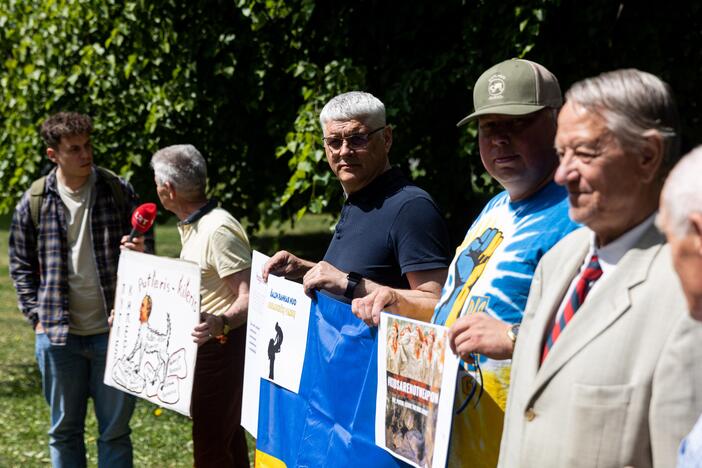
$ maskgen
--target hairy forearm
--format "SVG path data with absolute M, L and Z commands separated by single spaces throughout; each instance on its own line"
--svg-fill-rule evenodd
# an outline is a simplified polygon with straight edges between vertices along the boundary
M 248 268 L 223 278 L 223 280 L 236 296 L 235 300 L 223 314 L 227 322 L 231 328 L 237 328 L 246 322 L 248 310 L 249 294 L 249 279 L 251 270 Z
M 395 290 L 397 297 L 397 301 L 393 304 L 387 307 L 387 311 L 410 318 L 423 321 L 429 321 L 432 316 L 439 297 L 434 291 L 414 290 Z
M 285 275 L 286 278 L 294 280 L 298 280 L 303 277 L 310 270 L 318 263 L 303 259 L 298 259 L 300 260 L 295 271 L 289 275 Z
M 408 301 L 409 305 L 417 305 L 429 301 L 424 306 L 429 306 L 433 309 L 441 295 L 441 291 L 442 285 L 436 281 L 429 281 L 415 286 L 411 289 L 392 289 Z M 354 292 L 354 297 L 363 297 L 368 295 L 385 286 L 368 279 L 364 277 L 357 286 Z
M 226 318 L 227 322 L 231 328 L 236 328 L 244 324 L 247 320 L 249 295 L 246 293 L 240 294 L 234 302 L 223 314 Z
M 377 324 L 380 310 L 384 310 L 413 319 L 424 321 L 429 321 L 433 314 L 434 308 L 441 295 L 442 285 L 446 276 L 446 270 L 442 268 L 408 273 L 407 278 L 411 289 L 395 289 L 380 285 L 364 278 L 355 291 L 355 296 L 359 298 L 352 306 L 355 314 L 369 323 Z
M 379 288 L 383 286 L 366 278 L 363 278 L 358 284 L 354 292 L 354 297 L 363 297 L 375 292 Z

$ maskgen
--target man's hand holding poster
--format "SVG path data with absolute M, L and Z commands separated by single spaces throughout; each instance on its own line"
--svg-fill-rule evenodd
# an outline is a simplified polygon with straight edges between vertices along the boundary
M 263 281 L 261 272 L 269 257 L 254 250 L 252 260 L 247 327 L 247 340 L 241 424 L 252 436 L 257 437 L 260 379 L 264 378 L 296 393 L 299 388 L 306 348 L 310 308 L 310 299 L 305 294 L 300 284 L 272 275 L 267 283 Z
M 448 330 L 444 327 L 382 313 L 380 322 L 378 338 L 378 379 L 376 409 L 376 443 L 404 461 L 419 467 L 445 467 L 449 441 L 458 358 L 450 351 L 448 344 Z

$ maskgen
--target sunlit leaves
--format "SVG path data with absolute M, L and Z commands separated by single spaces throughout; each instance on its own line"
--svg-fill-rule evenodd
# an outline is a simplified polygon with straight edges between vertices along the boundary
M 59 0 L 50 1 L 28 0 L 20 2 L 6 2 L 0 9 L 0 23 L 5 25 L 0 41 L 6 72 L 0 84 L 0 139 L 6 143 L 0 148 L 0 159 L 5 164 L 0 170 L 0 211 L 11 209 L 17 197 L 37 175 L 44 162 L 43 149 L 36 128 L 48 114 L 61 110 L 76 110 L 90 114 L 95 121 L 96 147 L 106 153 L 96 152 L 96 161 L 127 175 L 133 171 L 132 166 L 142 164 L 141 158 L 135 155 L 135 147 L 142 151 L 156 148 L 159 140 L 157 135 L 170 127 L 169 116 L 193 105 L 187 91 L 193 86 L 180 70 L 194 67 L 188 55 L 172 53 L 170 44 L 177 40 L 177 35 L 167 12 L 141 1 L 95 0 L 81 1 Z M 173 2 L 163 1 L 160 7 L 166 7 Z

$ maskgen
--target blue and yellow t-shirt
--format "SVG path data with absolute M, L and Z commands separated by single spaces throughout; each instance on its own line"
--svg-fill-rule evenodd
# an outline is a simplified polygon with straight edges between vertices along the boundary
M 535 268 L 544 253 L 566 235 L 580 226 L 569 219 L 567 193 L 565 189 L 552 182 L 527 199 L 511 203 L 507 192 L 502 192 L 490 200 L 468 231 L 466 237 L 456 250 L 441 296 L 431 321 L 449 326 L 459 317 L 473 312 L 484 312 L 505 322 L 514 323 L 521 322 Z M 476 407 L 472 402 L 454 420 L 450 460 L 465 460 L 471 466 L 496 466 L 508 389 L 511 360 L 497 361 L 481 356 L 480 363 L 484 392 Z M 456 395 L 456 407 L 460 406 L 470 393 L 476 373 L 460 370 Z

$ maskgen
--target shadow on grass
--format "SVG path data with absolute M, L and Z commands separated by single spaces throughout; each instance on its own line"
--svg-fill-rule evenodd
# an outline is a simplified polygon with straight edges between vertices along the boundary
M 35 394 L 41 390 L 41 376 L 34 362 L 22 362 L 24 363 L 6 364 L 0 365 L 0 397 L 17 398 L 22 398 L 30 394 Z

